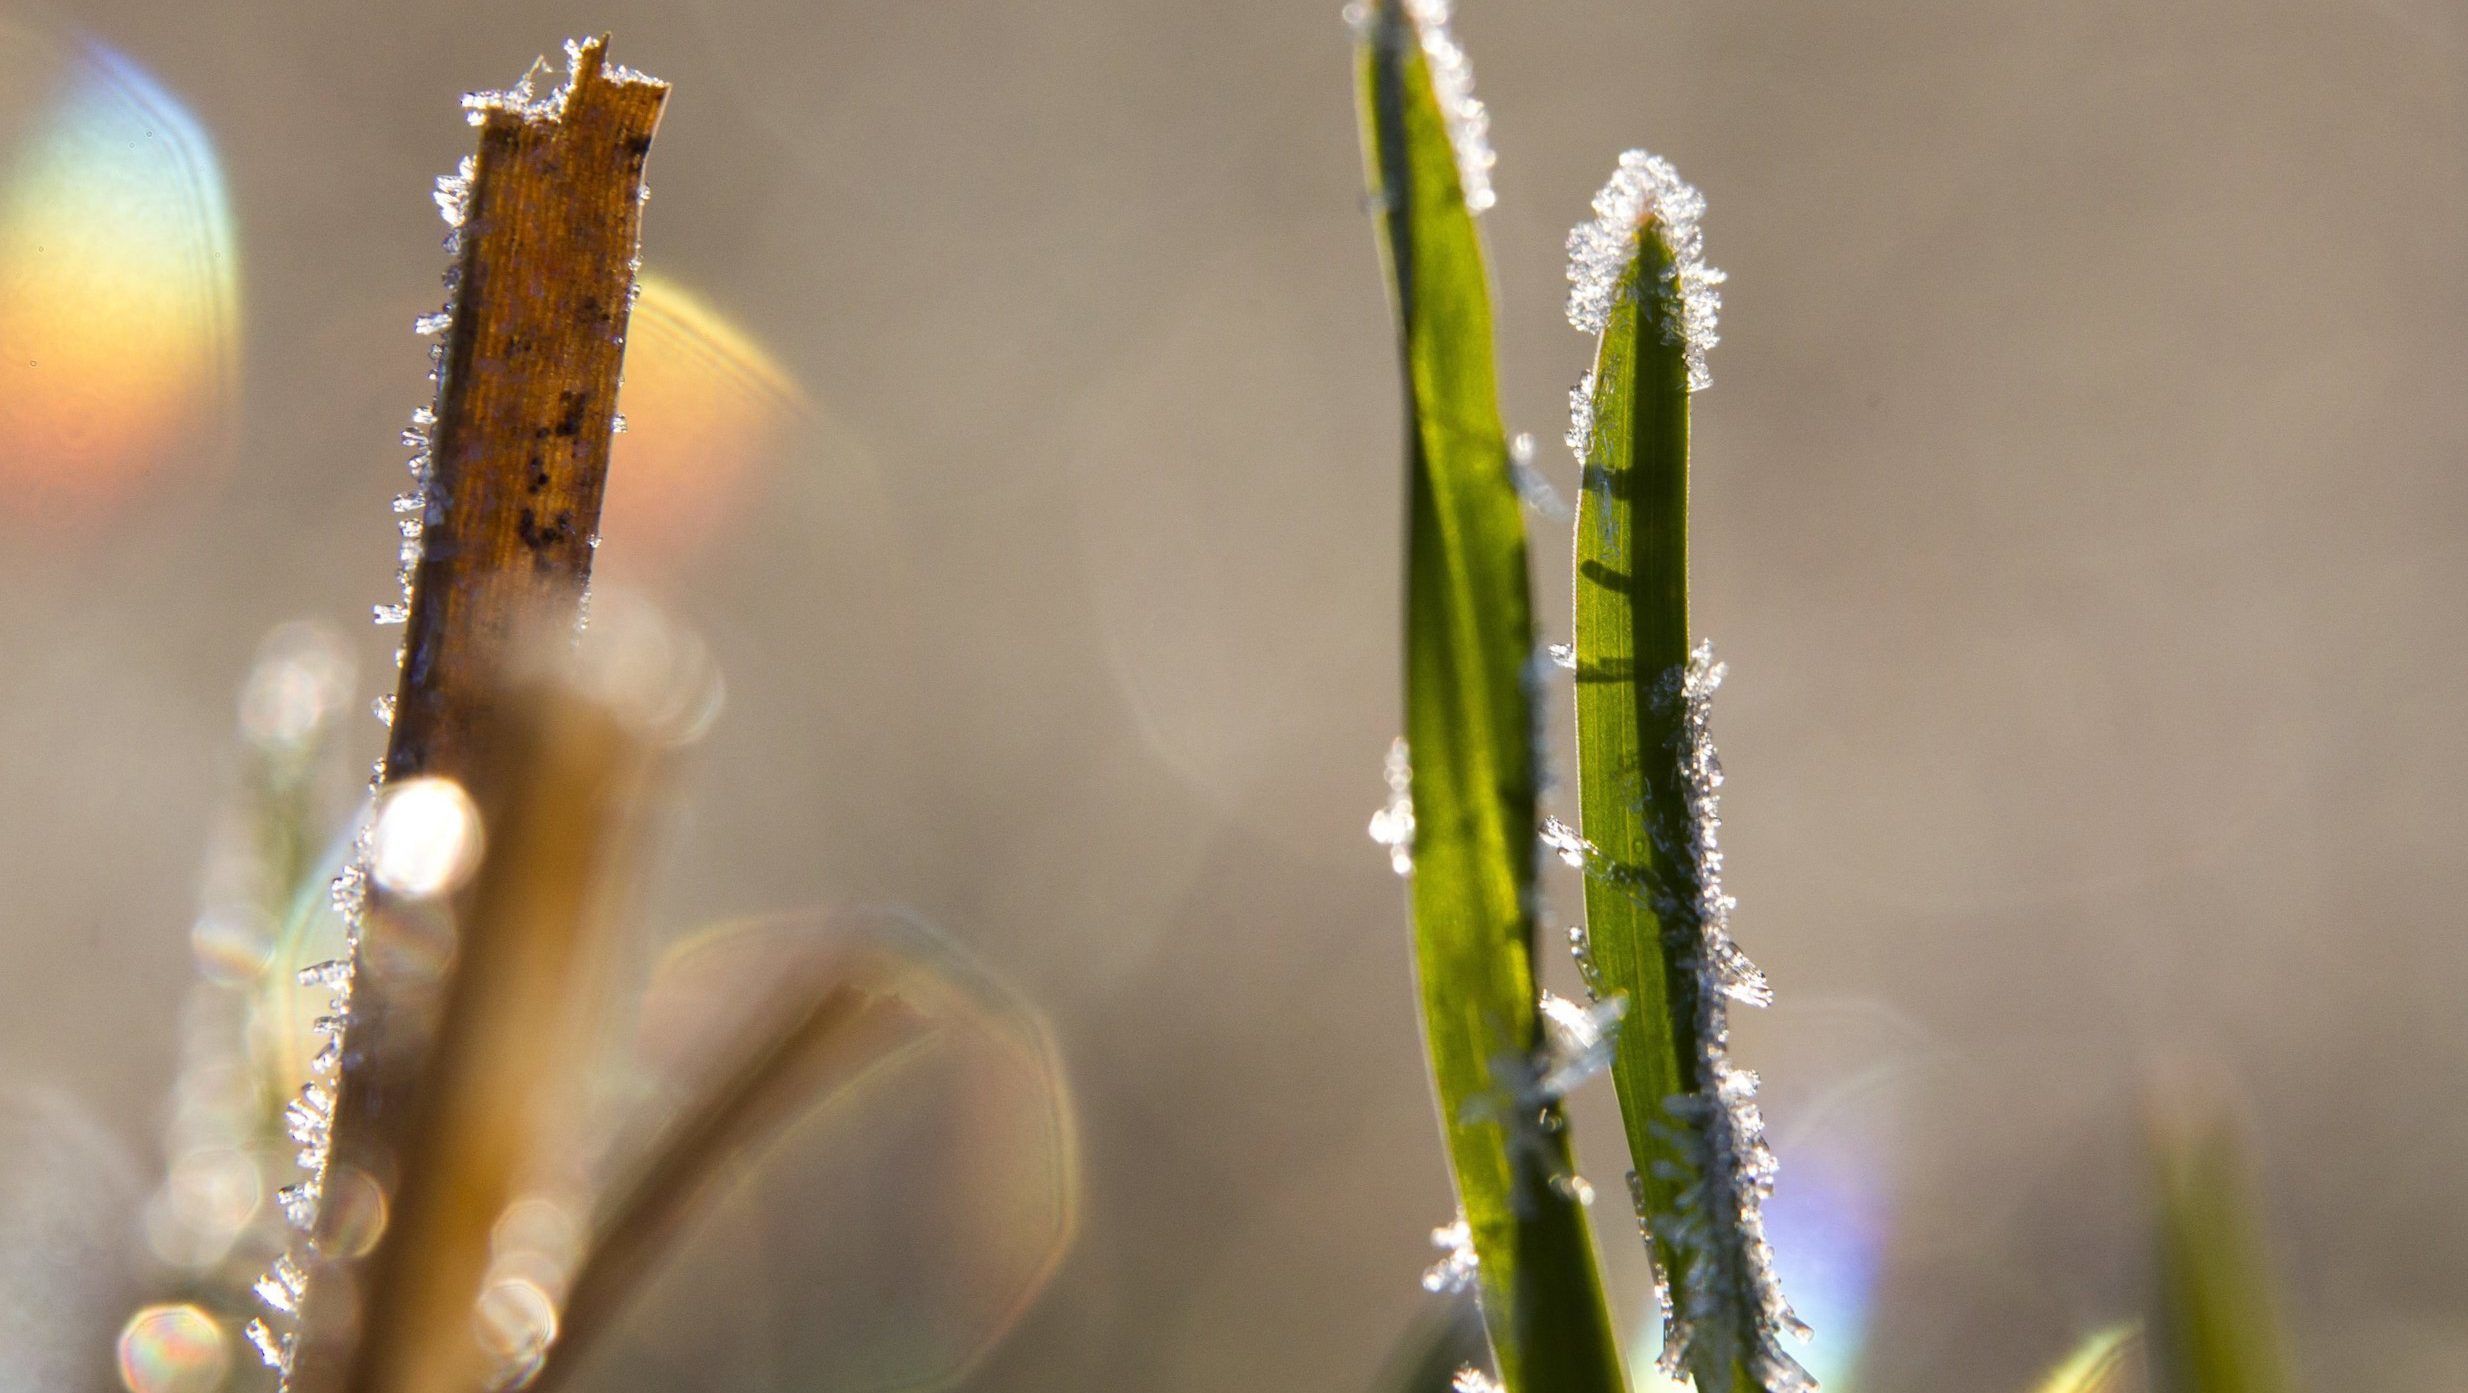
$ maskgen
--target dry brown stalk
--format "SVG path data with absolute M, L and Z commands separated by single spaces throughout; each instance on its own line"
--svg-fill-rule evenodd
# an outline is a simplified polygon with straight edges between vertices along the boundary
M 489 1264 L 493 1225 L 569 1133 L 581 1074 L 582 1010 L 597 1002 L 608 893 L 632 840 L 629 833 L 649 789 L 657 747 L 647 732 L 592 701 L 554 690 L 491 708 L 470 734 L 480 760 L 470 783 L 488 843 L 478 873 L 452 910 L 461 932 L 430 1057 L 402 1134 L 393 1139 L 401 1165 L 388 1227 L 366 1266 L 349 1388 L 354 1393 L 468 1393 L 485 1385 L 491 1367 L 474 1334 L 473 1311 Z
M 576 837 L 604 812 L 615 770 L 563 769 L 562 812 L 517 797 L 499 760 L 559 760 L 574 752 L 541 736 L 509 736 L 537 713 L 498 710 L 507 663 L 524 644 L 560 646 L 578 625 L 596 542 L 640 232 L 643 166 L 669 88 L 606 62 L 604 37 L 571 46 L 567 86 L 541 101 L 520 93 L 472 105 L 480 132 L 453 270 L 455 308 L 444 345 L 408 630 L 383 775 L 388 785 L 419 774 L 446 776 L 469 788 L 492 817 L 511 816 L 518 848 L 557 825 Z M 412 1332 L 435 1331 L 439 1302 L 460 1301 L 453 1329 L 468 1334 L 471 1295 L 453 1245 L 431 1251 L 492 1192 L 471 1177 L 431 1177 L 426 1167 L 480 1161 L 434 1151 L 433 1127 L 473 1106 L 472 1043 L 459 1038 L 498 991 L 540 989 L 529 977 L 492 985 L 500 955 L 542 954 L 581 930 L 538 896 L 585 894 L 583 846 L 541 843 L 535 869 L 500 842 L 482 872 L 485 899 L 455 906 L 460 936 L 444 978 L 389 967 L 424 961 L 435 913 L 372 896 L 362 924 L 331 1137 L 332 1165 L 364 1171 L 395 1199 L 395 1215 L 372 1252 L 345 1257 L 338 1211 L 321 1214 L 309 1289 L 292 1358 L 291 1385 L 301 1390 L 454 1388 L 461 1373 L 411 1353 Z M 600 757 L 618 760 L 624 743 L 604 733 Z M 507 876 L 537 874 L 537 888 L 509 888 Z
M 524 625 L 579 615 L 596 543 L 640 233 L 644 163 L 669 88 L 657 81 L 607 67 L 604 36 L 575 46 L 564 101 L 480 106 L 481 134 L 461 243 L 459 283 L 432 436 L 432 481 L 387 758 L 389 776 L 463 773 L 460 746 L 501 647 Z

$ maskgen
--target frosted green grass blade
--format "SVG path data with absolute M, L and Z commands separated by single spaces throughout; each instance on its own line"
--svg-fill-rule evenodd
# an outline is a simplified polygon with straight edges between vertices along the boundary
M 2291 1393 L 2294 1388 L 2264 1243 L 2259 1229 L 2252 1174 L 2235 1122 L 2217 1099 L 2188 1086 L 2157 1099 L 2151 1116 L 2155 1166 L 2157 1261 L 2152 1361 L 2158 1387 L 2166 1393 Z
M 1486 269 L 1432 67 L 1437 54 L 1443 82 L 1463 83 L 1462 59 L 1426 7 L 1383 0 L 1362 13 L 1359 84 L 1368 172 L 1399 318 L 1407 401 L 1409 523 L 1406 616 L 1406 730 L 1412 773 L 1415 951 L 1426 1034 L 1449 1155 L 1476 1256 L 1484 1316 L 1502 1377 L 1511 1393 L 1574 1393 L 1625 1388 L 1559 1109 L 1538 1094 L 1533 1063 L 1542 1038 L 1532 958 L 1536 823 L 1533 707 L 1526 676 L 1534 641 L 1523 524 L 1497 407 Z
M 1803 1388 L 1807 1377 L 1777 1339 L 1798 1326 L 1775 1286 L 1758 1207 L 1771 1165 L 1753 1103 L 1753 1080 L 1727 1065 L 1724 993 L 1759 1000 L 1763 983 L 1728 940 L 1711 794 L 1719 778 L 1702 721 L 1719 669 L 1690 649 L 1687 589 L 1690 392 L 1702 384 L 1717 275 L 1696 262 L 1694 219 L 1702 201 L 1664 164 L 1632 151 L 1595 205 L 1600 218 L 1572 234 L 1572 320 L 1601 334 L 1592 371 L 1576 393 L 1570 442 L 1583 459 L 1575 541 L 1574 648 L 1581 830 L 1585 839 L 1588 985 L 1629 1005 L 1613 1053 L 1613 1076 L 1633 1160 L 1632 1192 L 1678 1316 L 1666 1334 L 1666 1371 L 1688 1374 L 1702 1393 Z

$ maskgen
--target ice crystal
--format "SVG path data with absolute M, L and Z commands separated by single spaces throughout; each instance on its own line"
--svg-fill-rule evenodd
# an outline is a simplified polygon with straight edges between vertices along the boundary
M 1422 1275 L 1421 1284 L 1425 1291 L 1436 1293 L 1453 1293 L 1465 1290 L 1475 1281 L 1479 1266 L 1479 1258 L 1474 1248 L 1469 1223 L 1461 1212 L 1451 1224 L 1431 1230 L 1431 1243 L 1442 1255 Z
M 1715 342 L 1723 273 L 1704 264 L 1699 221 L 1706 207 L 1702 194 L 1682 180 L 1669 162 L 1639 149 L 1624 152 L 1612 177 L 1593 200 L 1594 220 L 1576 226 L 1568 236 L 1569 320 L 1580 331 L 1599 334 L 1607 327 L 1622 280 L 1638 252 L 1638 240 L 1650 223 L 1670 251 L 1672 266 L 1660 288 L 1656 316 L 1664 342 L 1682 347 L 1689 391 L 1699 391 L 1711 384 L 1705 356 Z
M 289 1376 L 293 1346 L 293 1337 L 289 1335 L 278 1335 L 261 1319 L 252 1319 L 244 1329 L 244 1336 L 265 1365 L 287 1380 Z
M 1591 999 L 1600 1000 L 1601 983 L 1597 967 L 1592 956 L 1590 937 L 1585 925 L 1579 924 L 1570 926 L 1567 932 L 1569 947 L 1581 981 Z
M 1658 1178 L 1684 1182 L 1674 1214 L 1654 1218 L 1648 1225 L 1664 1260 L 1677 1276 L 1665 1333 L 1664 1369 L 1674 1375 L 1704 1354 L 1742 1360 L 1766 1393 L 1807 1393 L 1815 1382 L 1780 1343 L 1786 1334 L 1805 1340 L 1809 1332 L 1783 1297 L 1764 1226 L 1763 1202 L 1773 1192 L 1776 1164 L 1756 1101 L 1757 1076 L 1731 1062 L 1727 1011 L 1732 1001 L 1765 1004 L 1771 991 L 1730 935 L 1735 902 L 1725 889 L 1719 836 L 1721 771 L 1710 731 L 1711 701 L 1726 672 L 1702 643 L 1664 683 L 1659 698 L 1677 704 L 1676 754 L 1681 795 L 1688 819 L 1685 845 L 1676 849 L 1690 882 L 1685 900 L 1671 904 L 1676 919 L 1695 930 L 1687 962 L 1695 973 L 1693 1091 L 1665 1100 L 1672 1122 L 1659 1132 L 1688 1158 L 1685 1166 L 1664 1159 L 1653 1167 Z
M 473 184 L 476 174 L 476 157 L 466 155 L 453 173 L 436 178 L 433 197 L 443 220 L 450 229 L 460 229 L 468 219 Z
M 1582 468 L 1589 454 L 1593 431 L 1593 400 L 1597 375 L 1590 368 L 1569 392 L 1570 425 L 1562 438 Z
M 296 1314 L 306 1288 L 306 1276 L 289 1255 L 278 1255 L 267 1272 L 254 1283 L 253 1291 L 270 1312 L 287 1316 Z
M 1370 837 L 1388 850 L 1392 869 L 1400 877 L 1412 872 L 1415 822 L 1411 793 L 1411 768 L 1409 746 L 1402 736 L 1393 741 L 1384 761 L 1384 776 L 1389 789 L 1389 797 L 1385 805 L 1371 817 L 1368 830 Z
M 568 62 L 567 81 L 542 95 L 538 89 L 545 82 L 553 80 L 554 70 L 545 58 L 538 58 L 511 89 L 466 93 L 461 101 L 469 125 L 480 126 L 493 114 L 508 115 L 523 121 L 554 121 L 562 119 L 581 68 L 585 45 L 570 39 L 563 46 Z M 623 65 L 602 60 L 601 73 L 605 80 L 622 85 L 652 81 L 646 76 Z
M 1575 869 L 1585 869 L 1596 848 L 1574 829 L 1555 816 L 1546 816 L 1537 835 L 1543 848 L 1552 852 L 1566 865 Z
M 1536 1068 L 1536 1089 L 1545 1100 L 1565 1099 L 1577 1086 L 1610 1066 L 1618 1027 L 1627 1010 L 1627 998 L 1618 995 L 1586 1007 L 1547 991 L 1540 994 L 1539 1013 L 1544 1029 L 1543 1051 Z
M 1548 478 L 1535 464 L 1535 443 L 1531 433 L 1519 433 L 1509 440 L 1509 467 L 1512 483 L 1522 502 L 1543 516 L 1554 521 L 1565 521 L 1572 515 L 1568 504 Z
M 313 1226 L 320 1196 L 318 1187 L 309 1181 L 280 1187 L 276 1190 L 276 1200 L 286 1220 L 295 1229 L 305 1231 Z
M 536 58 L 531 66 L 513 86 L 506 89 L 465 93 L 461 103 L 470 125 L 482 125 L 490 114 L 508 114 L 519 120 L 556 120 L 562 117 L 570 89 L 561 85 L 542 97 L 536 90 L 540 82 L 554 76 L 546 58 Z M 571 60 L 578 52 L 578 46 L 570 42 L 566 47 Z
M 1454 1375 L 1450 1387 L 1453 1393 L 1502 1393 L 1501 1385 L 1481 1369 L 1468 1365 L 1459 1368 Z

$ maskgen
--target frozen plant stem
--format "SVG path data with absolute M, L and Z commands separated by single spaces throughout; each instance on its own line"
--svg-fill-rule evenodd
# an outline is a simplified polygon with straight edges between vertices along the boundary
M 1416 970 L 1433 1077 L 1487 1330 L 1508 1393 L 1612 1393 L 1625 1387 L 1558 1097 L 1549 1087 L 1534 965 L 1537 815 L 1534 704 L 1528 682 L 1535 641 L 1522 515 L 1497 406 L 1487 273 L 1472 214 L 1487 197 L 1488 156 L 1463 52 L 1446 33 L 1442 0 L 1374 0 L 1350 12 L 1360 41 L 1358 76 L 1368 180 L 1398 318 L 1407 413 L 1406 744 L 1391 786 L 1411 801 L 1382 825 L 1397 865 L 1411 874 Z
M 404 601 L 379 608 L 379 620 L 408 623 L 380 783 L 421 775 L 486 782 L 472 742 L 486 721 L 508 649 L 526 636 L 571 634 L 581 617 L 604 494 L 624 337 L 633 293 L 646 156 L 669 88 L 605 60 L 605 37 L 571 45 L 565 86 L 536 98 L 530 84 L 464 100 L 479 135 L 477 154 L 438 189 L 450 231 L 446 310 L 416 326 L 437 335 L 435 404 L 412 419 L 415 487 L 397 506 L 403 535 Z M 287 1193 L 284 1209 L 308 1230 L 308 1290 L 296 1334 L 252 1327 L 261 1355 L 304 1388 L 340 1387 L 364 1270 L 387 1250 L 352 1259 L 331 1251 L 337 1215 L 321 1211 L 322 1184 L 332 1166 L 351 1166 L 391 1188 L 403 1175 L 400 1151 L 419 1106 L 435 1040 L 426 1013 L 392 1001 L 384 975 L 357 970 L 387 953 L 385 904 L 371 899 L 365 867 L 356 863 L 335 889 L 351 932 L 353 970 L 318 977 L 337 991 L 327 1030 L 343 1032 L 333 1086 L 311 1085 L 332 1116 L 300 1119 L 306 1179 Z
M 482 134 L 464 202 L 435 418 L 429 430 L 430 475 L 386 764 L 389 777 L 458 773 L 469 719 L 500 646 L 522 625 L 562 616 L 578 619 L 597 539 L 640 232 L 644 163 L 669 88 L 604 62 L 604 38 L 573 45 L 567 87 L 540 102 L 521 91 L 468 101 Z

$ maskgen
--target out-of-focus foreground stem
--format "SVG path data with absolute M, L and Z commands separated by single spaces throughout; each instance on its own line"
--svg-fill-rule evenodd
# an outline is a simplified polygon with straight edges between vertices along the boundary
M 455 939 L 429 1052 L 400 1130 L 386 1138 L 399 1167 L 388 1226 L 360 1273 L 357 1329 L 341 1386 L 355 1393 L 470 1393 L 500 1374 L 475 1337 L 474 1309 L 492 1258 L 492 1232 L 500 1215 L 570 1146 L 588 1011 L 599 1004 L 603 931 L 656 760 L 653 733 L 598 702 L 552 687 L 493 702 L 468 733 L 475 764 L 470 785 L 485 848 L 471 886 L 447 906 L 385 899 L 372 925 Z M 407 953 L 366 961 L 362 971 L 405 1001 L 418 1001 L 432 957 Z

